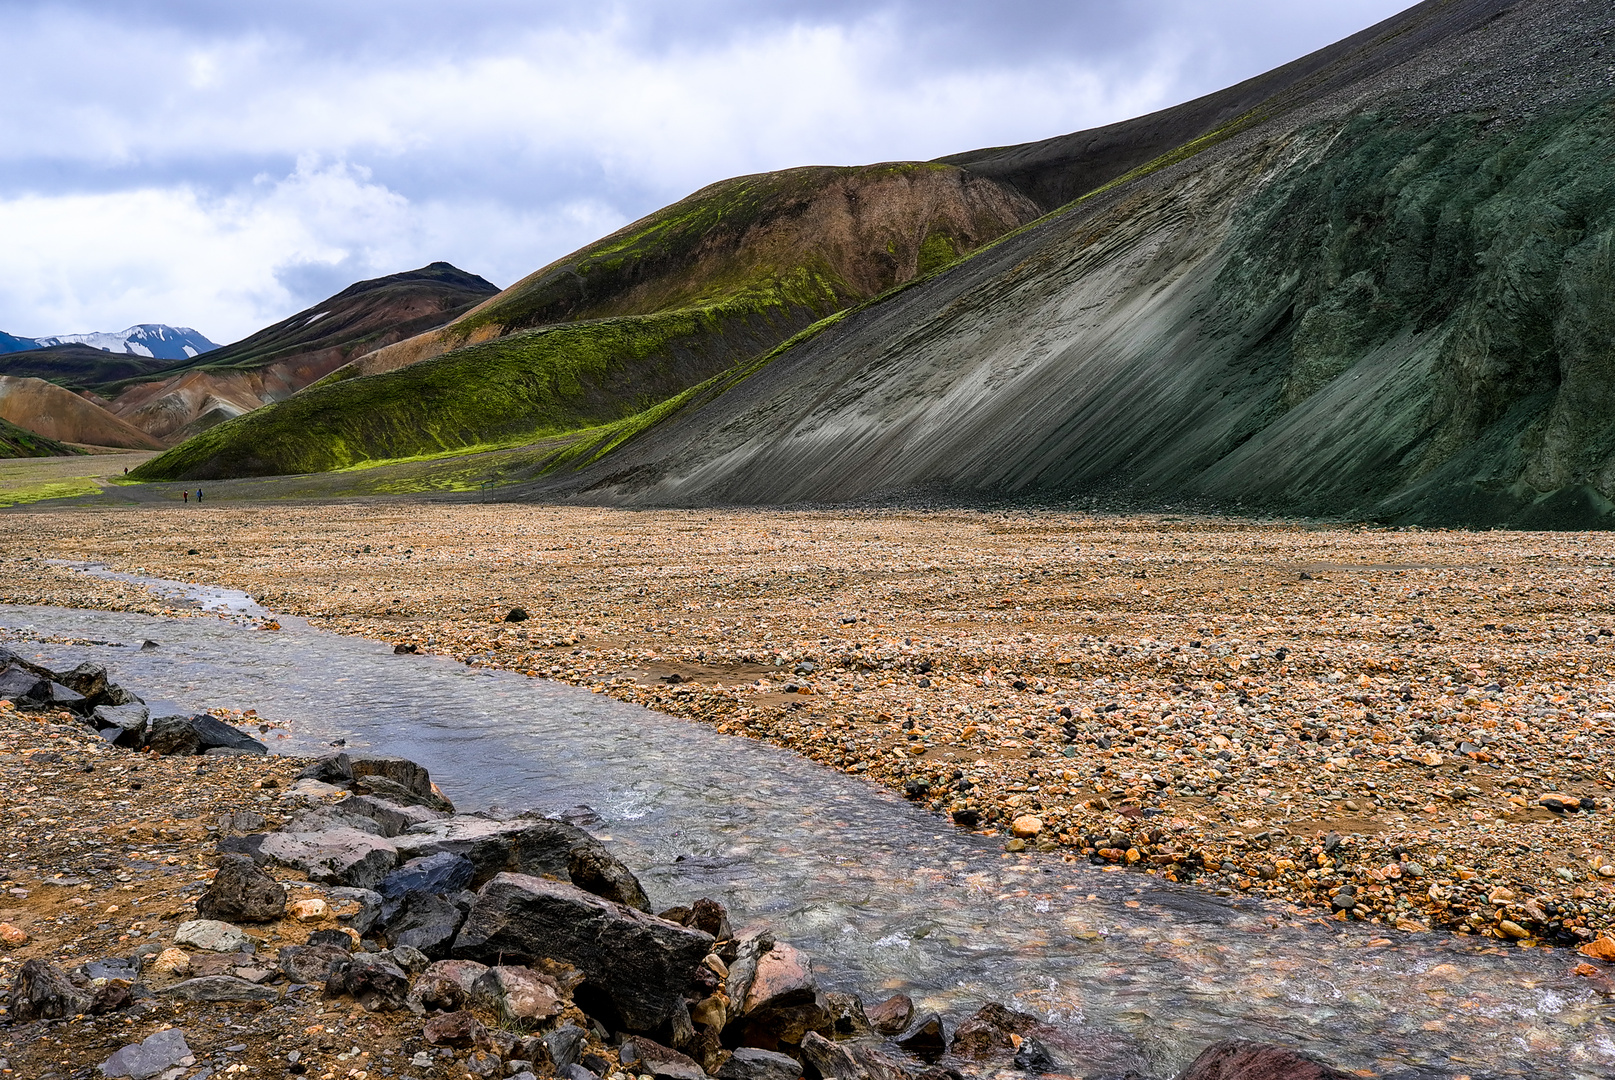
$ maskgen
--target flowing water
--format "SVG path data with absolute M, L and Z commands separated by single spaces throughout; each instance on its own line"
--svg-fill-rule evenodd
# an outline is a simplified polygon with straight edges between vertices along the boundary
M 1562 952 L 1496 948 L 1438 936 L 1377 946 L 1369 929 L 1288 919 L 1278 906 L 1241 899 L 1223 900 L 1140 875 L 1003 853 L 994 841 L 964 833 L 882 789 L 774 748 L 558 683 L 466 667 L 443 658 L 393 655 L 384 644 L 323 633 L 283 616 L 280 632 L 263 632 L 250 617 L 267 615 L 240 592 L 146 582 L 223 616 L 162 619 L 125 613 L 0 605 L 0 643 L 55 663 L 93 659 L 141 696 L 191 707 L 253 708 L 293 733 L 273 748 L 288 753 L 319 754 L 334 739 L 419 760 L 461 809 L 592 806 L 601 820 L 593 826 L 637 872 L 658 907 L 710 895 L 726 904 L 736 925 L 765 922 L 811 955 L 826 985 L 876 999 L 899 989 L 956 1019 L 991 999 L 1043 1015 L 1076 1038 L 1111 1047 L 1111 1061 L 1141 1054 L 1151 1075 L 1171 1076 L 1211 1040 L 1239 1037 L 1285 1042 L 1365 1075 L 1615 1077 L 1615 1012 L 1567 973 L 1577 958 Z

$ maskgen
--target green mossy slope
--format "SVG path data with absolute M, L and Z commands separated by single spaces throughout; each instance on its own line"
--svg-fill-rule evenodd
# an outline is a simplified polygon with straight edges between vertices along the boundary
M 6 420 L 0 418 L 0 458 L 43 457 L 77 455 L 84 452 L 56 440 L 38 435 Z
M 199 479 L 328 471 L 364 463 L 518 444 L 627 418 L 767 347 L 773 340 L 812 319 L 812 315 L 778 302 L 772 306 L 731 305 L 546 327 L 472 346 L 393 372 L 314 387 L 282 403 L 218 425 L 133 471 L 133 479 Z
M 623 420 L 768 351 L 807 326 L 922 274 L 933 272 L 1036 216 L 1033 204 L 995 183 L 942 164 L 899 164 L 851 168 L 808 168 L 725 181 L 665 209 L 525 279 L 444 328 L 348 364 L 282 403 L 205 431 L 136 471 L 141 479 L 191 479 L 299 473 L 527 440 Z

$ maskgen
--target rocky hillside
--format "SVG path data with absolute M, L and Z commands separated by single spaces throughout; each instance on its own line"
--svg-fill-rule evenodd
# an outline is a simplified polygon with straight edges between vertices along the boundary
M 154 450 L 162 445 L 151 436 L 109 413 L 98 405 L 62 387 L 34 378 L 0 376 L 0 418 L 33 434 L 56 442 L 115 448 Z
M 177 442 L 212 425 L 288 397 L 361 354 L 444 324 L 499 291 L 490 282 L 441 261 L 419 269 L 356 283 L 336 295 L 240 341 L 215 350 L 194 362 L 168 367 L 164 378 L 113 385 L 111 411 L 148 433 L 169 442 Z
M 716 381 L 633 423 L 589 438 L 534 495 L 632 503 L 774 502 L 849 499 L 902 490 L 941 490 L 968 496 L 1036 495 L 1428 522 L 1607 525 L 1615 490 L 1615 402 L 1608 391 L 1615 327 L 1615 13 L 1599 2 L 1456 0 L 1421 5 L 1352 45 L 1353 78 L 1281 95 L 1117 180 L 948 272 L 852 314 L 737 378 Z
M 769 350 L 816 321 L 946 265 L 1037 216 L 1035 204 L 1002 185 L 948 165 L 907 163 L 851 168 L 806 168 L 730 180 L 711 186 L 531 275 L 442 328 L 358 358 L 297 398 L 192 441 L 141 468 L 142 477 L 198 478 L 317 471 L 361 462 L 520 441 L 620 420 Z

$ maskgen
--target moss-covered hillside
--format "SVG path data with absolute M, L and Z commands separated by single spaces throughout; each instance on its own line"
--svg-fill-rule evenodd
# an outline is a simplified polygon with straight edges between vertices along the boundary
M 79 450 L 53 439 L 38 435 L 0 417 L 0 458 L 44 457 L 82 454 Z
M 1034 218 L 1034 205 L 993 181 L 973 178 L 953 166 L 909 163 L 850 168 L 815 167 L 734 179 L 716 184 L 524 279 L 443 328 L 358 359 L 284 402 L 216 426 L 140 468 L 142 479 L 183 479 L 304 472 L 529 439 L 620 420 L 774 347 L 817 320 L 942 266 Z

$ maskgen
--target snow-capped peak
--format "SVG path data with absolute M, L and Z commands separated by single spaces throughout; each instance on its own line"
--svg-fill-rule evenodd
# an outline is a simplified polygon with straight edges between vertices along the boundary
M 173 327 L 162 324 L 138 324 L 120 332 L 92 332 L 35 339 L 37 347 L 76 343 L 105 351 L 165 359 L 187 359 L 215 349 L 217 345 L 193 329 L 186 327 Z

